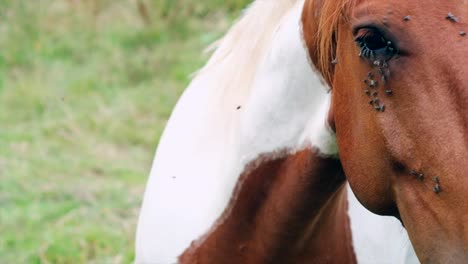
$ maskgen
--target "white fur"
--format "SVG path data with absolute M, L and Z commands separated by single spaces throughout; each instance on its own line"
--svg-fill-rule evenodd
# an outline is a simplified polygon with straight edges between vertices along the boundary
M 179 255 L 194 241 L 210 230 L 227 205 L 239 176 L 247 164 L 262 154 L 287 149 L 293 152 L 310 145 L 316 147 L 324 155 L 337 155 L 336 141 L 334 135 L 326 125 L 330 96 L 307 60 L 308 56 L 302 42 L 300 19 L 303 1 L 285 0 L 257 0 L 250 10 L 220 43 L 219 47 L 208 64 L 196 77 L 180 99 L 167 125 L 157 150 L 147 187 L 139 219 L 136 242 L 136 263 L 166 264 L 176 262 Z M 350 212 L 353 225 L 366 219 L 365 214 L 352 208 L 359 208 L 359 204 L 351 206 Z M 354 236 L 355 247 L 360 247 L 364 240 Z M 359 220 L 354 220 L 353 212 L 357 212 Z M 378 254 L 382 249 L 377 248 L 372 254 Z M 353 227 L 354 233 L 362 230 Z M 380 221 L 375 217 L 373 224 Z M 235 110 L 239 104 L 243 108 Z M 359 256 L 358 259 L 371 259 Z
M 350 218 L 352 234 L 352 239 L 356 256 L 359 263 L 364 264 L 402 264 L 419 263 L 413 248 L 410 242 L 406 231 L 397 219 L 393 217 L 385 217 L 374 214 L 362 206 L 357 199 L 348 185 L 348 196 L 349 208 L 348 213 Z
M 247 101 L 245 110 L 242 114 L 240 130 L 241 138 L 240 152 L 243 156 L 243 161 L 250 161 L 256 158 L 260 153 L 271 153 L 275 151 L 284 149 L 297 150 L 303 148 L 305 144 L 311 143 L 325 154 L 332 155 L 337 153 L 336 142 L 333 134 L 326 125 L 326 118 L 328 113 L 329 95 L 316 73 L 313 72 L 308 60 L 308 55 L 302 43 L 300 20 L 303 3 L 299 2 L 296 6 L 288 15 L 281 24 L 277 31 L 270 51 L 258 70 L 251 94 Z

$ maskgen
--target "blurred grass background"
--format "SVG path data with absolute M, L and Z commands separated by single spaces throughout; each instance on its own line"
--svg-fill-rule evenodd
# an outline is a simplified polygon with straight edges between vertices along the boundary
M 130 263 L 134 255 L 134 232 L 144 187 L 158 139 L 178 97 L 190 80 L 189 75 L 204 64 L 207 58 L 201 51 L 224 32 L 250 0 L 33 0 L 0 0 L 0 263 Z

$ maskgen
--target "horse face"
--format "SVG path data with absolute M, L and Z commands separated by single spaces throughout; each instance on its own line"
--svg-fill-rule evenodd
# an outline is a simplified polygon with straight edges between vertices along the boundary
M 468 165 L 468 49 L 468 23 L 468 3 L 464 1 L 431 1 L 428 5 L 417 1 L 388 0 L 384 2 L 375 0 L 359 1 L 317 1 L 311 0 L 306 2 L 303 16 L 304 37 L 308 46 L 312 60 L 332 88 L 332 108 L 340 155 L 344 170 L 354 192 L 363 205 L 374 213 L 398 216 L 406 227 L 419 258 L 424 262 L 465 262 L 468 258 L 468 182 L 465 170 Z

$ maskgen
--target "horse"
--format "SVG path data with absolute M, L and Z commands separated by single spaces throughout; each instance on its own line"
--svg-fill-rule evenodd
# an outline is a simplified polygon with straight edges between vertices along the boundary
M 468 98 L 466 67 L 463 62 L 466 51 L 463 15 L 467 15 L 467 1 L 448 0 L 424 5 L 415 1 L 387 0 L 288 0 L 266 1 L 254 1 L 241 18 L 218 43 L 213 55 L 192 81 L 177 103 L 158 146 L 143 200 L 136 236 L 136 263 L 419 263 L 465 263 L 468 259 L 467 188 L 463 173 L 467 163 L 467 113 L 465 109 Z

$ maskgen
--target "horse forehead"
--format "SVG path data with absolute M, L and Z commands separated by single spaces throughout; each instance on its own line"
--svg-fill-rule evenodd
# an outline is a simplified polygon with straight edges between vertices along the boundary
M 352 17 L 358 17 L 371 14 L 380 14 L 389 16 L 392 15 L 404 15 L 398 18 L 403 19 L 406 15 L 417 16 L 411 18 L 417 18 L 426 19 L 426 22 L 430 22 L 432 18 L 437 19 L 442 18 L 443 20 L 450 11 L 452 13 L 461 12 L 460 15 L 468 15 L 468 0 L 459 1 L 455 0 L 439 1 L 421 1 L 393 0 L 379 1 L 381 0 L 355 0 L 350 10 Z

